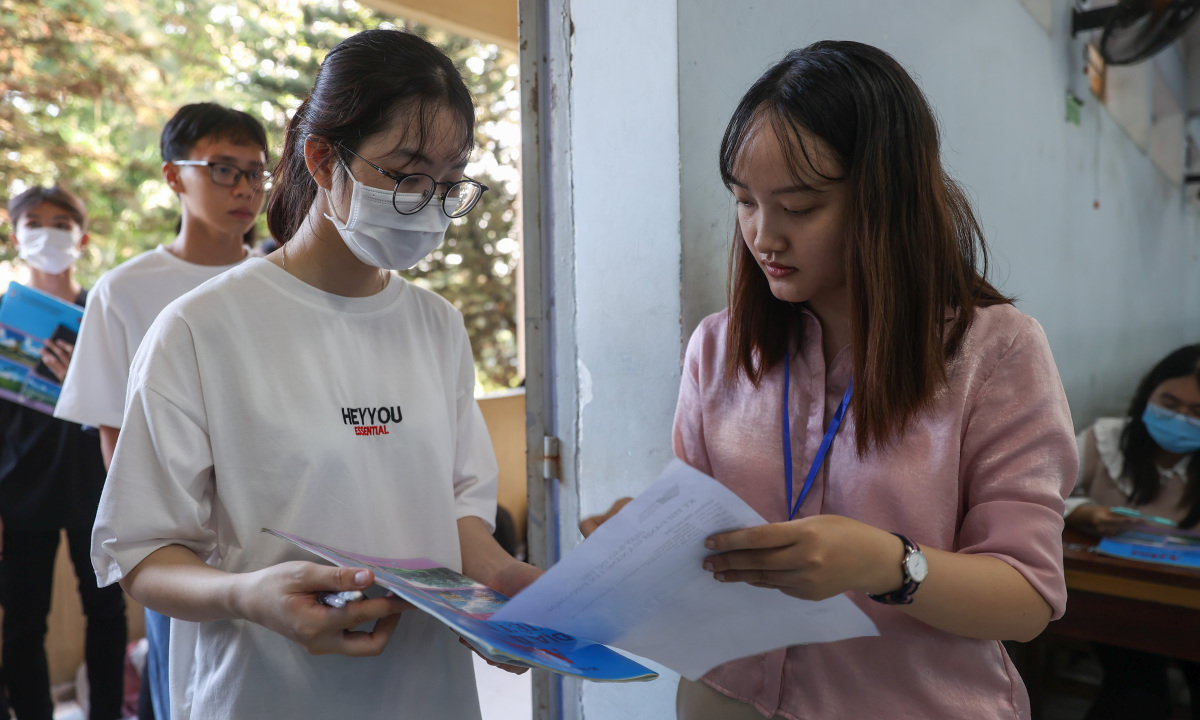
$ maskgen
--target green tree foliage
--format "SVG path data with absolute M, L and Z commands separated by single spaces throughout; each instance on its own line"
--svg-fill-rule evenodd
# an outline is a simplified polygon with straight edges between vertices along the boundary
M 326 53 L 342 39 L 365 28 L 398 27 L 422 34 L 443 49 L 456 63 L 476 97 L 478 156 L 468 171 L 491 188 L 472 215 L 451 225 L 446 245 L 407 276 L 447 297 L 462 311 L 477 358 L 477 374 L 485 390 L 517 384 L 514 273 L 518 260 L 514 232 L 516 81 L 513 59 L 493 46 L 387 17 L 347 0 L 0 0 L 0 175 L 7 197 L 31 185 L 59 183 L 83 196 L 89 207 L 90 252 L 76 268 L 88 285 L 108 268 L 173 237 L 178 204 L 161 179 L 158 137 L 163 124 L 178 107 L 189 102 L 216 101 L 262 118 L 276 152 L 284 125 L 309 88 Z

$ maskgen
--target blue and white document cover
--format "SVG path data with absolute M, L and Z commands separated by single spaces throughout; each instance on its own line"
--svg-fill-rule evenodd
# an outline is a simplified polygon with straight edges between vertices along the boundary
M 1098 553 L 1114 557 L 1192 569 L 1200 569 L 1200 539 L 1194 531 L 1177 530 L 1173 533 L 1157 529 L 1153 532 L 1148 532 L 1138 529 L 1113 537 L 1106 537 L 1101 540 L 1096 549 Z
M 492 662 L 536 668 L 592 681 L 619 682 L 654 680 L 657 673 L 601 644 L 562 632 L 528 623 L 495 621 L 491 616 L 510 600 L 506 596 L 455 571 L 423 558 L 403 559 L 379 558 L 344 551 L 293 535 L 264 528 L 265 532 L 293 543 L 338 566 L 368 568 L 374 572 L 376 583 L 441 621 L 464 639 L 484 657 Z
M 724 662 L 789 646 L 879 635 L 873 621 L 845 594 L 818 601 L 801 600 L 775 590 L 742 583 L 720 583 L 701 564 L 711 552 L 704 547 L 704 539 L 716 533 L 766 524 L 763 517 L 719 481 L 674 459 L 656 481 L 575 549 L 495 613 L 492 620 L 535 623 L 612 646 L 663 665 L 694 681 Z
M 425 559 L 391 560 L 356 555 L 273 530 L 265 530 L 343 567 L 367 567 L 375 572 L 376 582 L 452 627 L 486 657 L 498 662 L 524 664 L 591 680 L 621 681 L 653 679 L 657 674 L 609 648 L 615 648 L 660 664 L 694 681 L 724 662 L 789 646 L 879 635 L 875 624 L 846 594 L 819 601 L 800 600 L 776 590 L 739 583 L 720 583 L 703 567 L 705 538 L 715 533 L 765 524 L 764 518 L 721 483 L 675 459 L 653 484 L 549 570 L 511 599 Z
M 73 343 L 80 327 L 83 312 L 82 308 L 32 288 L 14 282 L 10 284 L 0 304 L 0 397 L 30 407 L 47 414 L 52 414 L 61 391 L 61 383 L 41 361 L 42 350 L 47 340 L 54 338 Z

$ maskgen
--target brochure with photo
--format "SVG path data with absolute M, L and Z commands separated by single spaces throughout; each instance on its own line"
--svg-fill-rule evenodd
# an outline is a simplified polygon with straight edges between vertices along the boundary
M 655 482 L 500 609 L 492 620 L 536 623 L 611 646 L 662 665 L 693 681 L 726 662 L 781 648 L 879 635 L 876 625 L 845 593 L 817 601 L 802 600 L 773 589 L 740 582 L 719 582 L 702 564 L 712 552 L 705 547 L 705 539 L 717 533 L 763 525 L 767 520 L 722 483 L 674 458 Z
M 62 389 L 58 380 L 41 360 L 42 350 L 48 339 L 59 339 L 73 343 L 80 327 L 83 312 L 82 308 L 32 288 L 14 282 L 10 284 L 0 303 L 0 397 L 32 408 L 47 414 L 52 414 Z
M 746 583 L 720 583 L 702 565 L 709 553 L 704 539 L 716 533 L 765 524 L 763 517 L 716 479 L 673 459 L 657 480 L 552 567 L 511 599 L 427 560 L 388 560 L 357 555 L 282 533 L 268 530 L 338 565 L 374 569 L 377 583 L 445 622 L 491 660 L 525 664 L 592 680 L 624 681 L 652 679 L 656 674 L 611 648 L 657 663 L 694 681 L 725 662 L 786 647 L 879 635 L 877 626 L 846 594 L 812 602 Z
M 647 681 L 659 677 L 656 673 L 606 646 L 568 634 L 526 623 L 492 621 L 491 616 L 509 600 L 506 596 L 457 572 L 426 559 L 387 559 L 356 554 L 265 527 L 265 532 L 292 543 L 338 566 L 368 568 L 374 572 L 376 583 L 441 621 L 462 637 L 485 658 L 494 662 L 542 669 L 587 680 L 609 682 Z

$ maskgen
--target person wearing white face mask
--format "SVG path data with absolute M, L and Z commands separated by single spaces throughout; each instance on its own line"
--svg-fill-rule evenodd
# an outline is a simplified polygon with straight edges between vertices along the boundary
M 476 203 L 486 187 L 472 180 L 464 179 L 449 183 L 438 183 L 423 173 L 402 174 L 390 173 L 342 145 L 343 150 L 372 168 L 385 178 L 395 181 L 396 187 L 392 191 L 368 186 L 353 177 L 345 163 L 341 163 L 343 171 L 351 178 L 353 186 L 348 219 L 344 224 L 328 212 L 323 216 L 332 222 L 348 248 L 364 264 L 385 269 L 402 270 L 411 269 L 422 259 L 440 246 L 452 218 L 465 215 Z M 436 203 L 430 201 L 440 185 L 448 186 Z M 321 188 L 327 204 L 331 209 L 334 204 L 327 189 Z
M 440 244 L 451 219 L 468 213 L 486 188 L 463 174 L 473 144 L 474 108 L 468 91 L 448 57 L 415 34 L 373 29 L 344 40 L 325 57 L 312 92 L 289 121 L 267 211 L 270 233 L 283 244 L 266 258 L 251 258 L 173 303 L 158 316 L 133 360 L 124 419 L 93 535 L 93 562 L 102 583 L 120 582 L 135 599 L 172 618 L 171 719 L 198 718 L 376 716 L 386 707 L 408 717 L 480 718 L 469 651 L 439 622 L 394 598 L 374 596 L 338 610 L 318 603 L 319 592 L 370 589 L 372 572 L 318 565 L 308 553 L 260 532 L 265 526 L 375 556 L 428 558 L 512 595 L 541 572 L 508 556 L 492 538 L 498 469 L 474 393 L 474 364 L 462 317 L 450 303 L 392 273 L 411 267 Z M 177 644 L 181 631 L 195 640 Z
M 90 534 L 105 477 L 97 431 L 0 399 L 0 516 L 3 520 L 0 601 L 4 605 L 3 657 L 9 694 L 14 710 L 22 720 L 50 720 L 53 710 L 44 644 L 60 530 L 65 529 L 83 608 L 87 618 L 86 653 L 90 692 L 89 715 L 93 720 L 121 718 L 124 650 L 127 632 L 123 594 L 115 587 L 99 588 L 90 566 Z M 12 237 L 20 258 L 30 266 L 30 286 L 67 302 L 84 306 L 87 293 L 73 277 L 73 265 L 87 241 L 85 207 L 78 197 L 59 187 L 33 187 L 9 201 Z M 72 344 L 53 340 L 43 349 L 42 360 L 61 383 L 73 358 Z
M 72 227 L 50 226 L 42 225 L 36 208 L 23 218 L 25 224 L 18 225 L 12 237 L 19 250 L 19 257 L 41 276 L 65 276 L 68 280 L 74 263 L 80 255 L 80 250 L 87 241 L 87 235 L 66 216 L 64 210 L 56 213 L 50 210 L 58 223 L 69 223 Z M 48 278 L 40 278 L 44 284 L 48 282 Z

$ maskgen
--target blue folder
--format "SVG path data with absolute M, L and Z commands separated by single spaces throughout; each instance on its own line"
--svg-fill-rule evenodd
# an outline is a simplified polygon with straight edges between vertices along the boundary
M 9 285 L 0 304 L 0 397 L 51 415 L 61 391 L 61 384 L 40 361 L 43 345 L 51 337 L 62 337 L 72 342 L 80 327 L 83 312 L 81 307 L 37 290 L 14 282 Z
M 1109 556 L 1158 564 L 1195 569 L 1200 569 L 1200 545 L 1182 542 L 1170 542 L 1162 536 L 1146 536 L 1136 533 L 1128 533 L 1115 537 L 1103 538 L 1097 547 L 1097 552 Z

